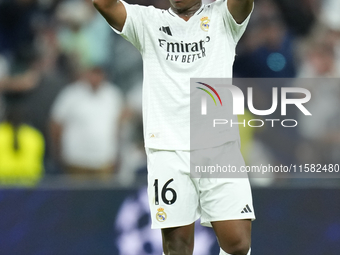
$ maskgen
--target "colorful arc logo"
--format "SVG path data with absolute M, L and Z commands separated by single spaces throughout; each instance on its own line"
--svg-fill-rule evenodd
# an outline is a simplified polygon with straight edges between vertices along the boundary
M 211 86 L 207 84 L 201 82 L 197 82 L 197 83 L 205 86 L 209 88 L 218 98 L 221 105 L 222 107 L 222 102 L 220 97 L 216 90 Z M 214 102 L 217 107 L 217 105 L 216 101 L 213 95 L 207 90 L 203 88 L 197 87 L 199 89 L 204 91 L 208 94 L 210 95 Z

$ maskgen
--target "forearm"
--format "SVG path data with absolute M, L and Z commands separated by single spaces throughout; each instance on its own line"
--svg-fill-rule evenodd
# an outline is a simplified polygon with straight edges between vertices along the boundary
M 1 80 L 0 81 L 0 91 L 20 91 L 25 90 L 26 87 L 28 87 L 27 84 L 28 86 L 27 82 L 20 77 L 7 77 Z
M 53 157 L 56 162 L 61 163 L 61 142 L 62 130 L 62 126 L 56 122 L 52 120 L 50 123 L 50 130 L 51 148 L 51 152 Z
M 12 91 L 16 92 L 25 91 L 33 88 L 37 85 L 39 78 L 39 73 L 35 71 L 31 70 L 23 74 L 11 77 L 6 77 L 0 80 L 0 92 L 3 91 Z

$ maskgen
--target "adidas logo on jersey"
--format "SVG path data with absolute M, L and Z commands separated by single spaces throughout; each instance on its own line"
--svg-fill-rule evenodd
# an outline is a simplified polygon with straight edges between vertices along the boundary
M 240 212 L 243 213 L 252 213 L 252 211 L 249 206 L 248 203 L 245 208 Z
M 167 34 L 171 36 L 172 36 L 172 34 L 169 26 L 165 27 L 163 27 L 163 26 L 158 29 L 161 31 L 162 31 Z

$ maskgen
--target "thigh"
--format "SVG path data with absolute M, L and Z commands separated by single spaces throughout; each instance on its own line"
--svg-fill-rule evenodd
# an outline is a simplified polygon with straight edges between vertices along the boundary
M 193 253 L 194 245 L 194 229 L 195 223 L 192 223 L 192 224 L 184 226 L 171 228 L 162 229 L 163 250 L 165 254 L 177 254 L 177 253 L 182 255 L 186 254 L 190 254 L 189 255 Z
M 148 169 L 148 193 L 152 222 L 152 228 L 170 228 L 189 225 L 195 221 L 200 217 L 199 200 L 198 188 L 196 182 L 190 178 L 189 163 L 189 152 L 167 151 L 161 150 L 147 149 Z

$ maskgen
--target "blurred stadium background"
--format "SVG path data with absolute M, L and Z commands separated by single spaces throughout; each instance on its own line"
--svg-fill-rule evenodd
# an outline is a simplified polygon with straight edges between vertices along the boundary
M 132 255 L 161 254 L 160 232 L 151 230 L 145 188 L 146 182 L 146 161 L 143 145 L 141 112 L 142 62 L 140 55 L 129 43 L 114 33 L 93 7 L 90 0 L 0 0 L 0 254 L 85 254 L 109 254 Z M 242 150 L 249 165 L 261 163 L 276 165 L 305 164 L 340 164 L 340 0 L 256 0 L 255 9 L 248 28 L 238 46 L 234 70 L 235 77 L 255 78 L 310 78 L 317 79 L 332 78 L 334 82 L 326 85 L 314 82 L 307 83 L 313 97 L 308 109 L 318 114 L 308 122 L 296 112 L 291 113 L 300 120 L 298 128 L 286 130 L 282 128 L 248 129 L 243 130 Z M 253 255 L 340 255 L 340 172 L 337 178 L 305 178 L 292 174 L 263 179 L 253 177 L 253 194 L 257 218 L 253 226 Z M 218 249 L 212 232 L 197 225 L 195 254 L 218 254 Z M 271 88 L 260 86 L 256 90 L 256 104 L 261 106 L 271 105 Z M 135 0 L 126 2 L 168 8 L 168 0 Z

